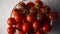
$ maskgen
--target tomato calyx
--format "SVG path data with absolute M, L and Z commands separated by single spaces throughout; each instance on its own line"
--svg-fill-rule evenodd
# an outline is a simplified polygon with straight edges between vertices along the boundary
M 39 13 L 38 15 L 37 13 L 37 19 L 38 21 L 42 21 L 43 16 L 41 16 L 43 15 Z

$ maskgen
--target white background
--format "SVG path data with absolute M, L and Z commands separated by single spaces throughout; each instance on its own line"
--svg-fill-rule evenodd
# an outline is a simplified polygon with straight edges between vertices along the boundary
M 7 34 L 7 26 L 8 28 L 7 22 L 7 18 L 9 18 L 11 12 L 14 6 L 22 0 L 0 0 L 0 34 Z M 59 10 L 60 9 L 59 6 L 60 6 L 58 2 L 60 2 L 60 1 L 54 0 L 42 0 L 45 4 L 51 7 L 51 9 L 55 9 Z M 59 34 L 59 33 L 52 31 L 48 34 L 58 34 Z M 31 1 L 32 0 L 30 0 L 30 1 Z M 59 11 L 58 10 L 58 12 L 59 12 Z M 52 32 L 53 32 L 54 33 L 52 33 Z

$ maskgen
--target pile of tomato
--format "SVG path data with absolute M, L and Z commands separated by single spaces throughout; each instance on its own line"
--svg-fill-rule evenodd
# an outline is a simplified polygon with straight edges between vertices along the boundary
M 47 34 L 49 31 L 50 33 L 50 31 L 52 27 L 50 23 L 54 21 L 56 18 L 56 13 L 49 8 L 48 6 L 43 4 L 42 1 L 36 1 L 33 3 L 34 2 L 29 2 L 26 4 L 23 2 L 18 3 L 18 5 L 16 5 L 12 11 L 11 15 L 8 19 L 7 21 L 8 25 L 9 26 L 7 30 L 8 34 L 14 34 L 16 31 L 17 29 L 19 31 L 18 34 Z M 13 16 L 13 17 L 12 18 L 12 16 Z

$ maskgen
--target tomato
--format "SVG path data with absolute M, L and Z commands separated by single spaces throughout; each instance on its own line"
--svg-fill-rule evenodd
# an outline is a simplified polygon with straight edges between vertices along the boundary
M 20 15 L 18 15 L 14 17 L 17 23 L 21 23 L 23 21 L 23 17 L 20 13 Z
M 49 14 L 49 13 L 51 9 L 47 6 L 46 5 L 41 8 L 39 9 L 41 10 L 43 14 Z
M 29 23 L 24 23 L 22 27 L 22 30 L 25 32 L 31 32 L 32 28 L 31 24 Z
M 7 32 L 12 34 L 13 33 L 17 32 L 15 31 L 17 30 L 13 27 L 8 27 Z
M 43 19 L 43 17 L 41 13 L 38 13 L 37 15 L 37 19 L 38 21 L 42 21 Z
M 15 18 L 15 16 L 20 14 L 20 11 L 18 9 L 14 8 L 12 11 L 12 14 Z
M 37 15 L 38 11 L 37 13 L 37 8 L 33 7 L 30 9 L 30 13 L 35 14 L 33 15 Z
M 36 31 L 40 30 L 40 23 L 38 21 L 34 21 L 36 22 L 33 22 L 33 29 Z
M 31 23 L 34 21 L 35 21 L 35 17 L 31 14 L 29 14 L 26 16 L 26 20 Z
M 39 9 L 41 8 L 43 4 L 42 1 L 35 1 L 35 6 L 38 10 Z
M 16 25 L 16 29 L 20 31 L 21 29 L 22 31 L 22 23 L 17 23 Z
M 33 7 L 34 7 L 34 3 L 30 2 L 28 3 L 27 4 L 27 9 L 29 9 Z
M 23 10 L 25 8 L 26 4 L 23 2 L 19 2 L 21 3 L 17 3 L 19 4 L 15 7 L 18 9 L 22 8 Z
M 9 26 L 12 26 L 16 24 L 16 22 L 14 18 L 10 17 L 11 18 L 8 18 L 7 22 Z
M 25 32 L 21 31 L 19 31 L 18 34 L 27 34 Z
M 50 11 L 49 15 L 49 19 L 53 21 L 56 19 L 56 15 L 55 12 Z
M 43 31 L 45 32 L 49 32 L 51 29 L 51 25 L 49 23 L 45 23 L 43 26 Z
M 44 32 L 39 30 L 40 31 L 38 31 L 34 34 L 44 34 Z

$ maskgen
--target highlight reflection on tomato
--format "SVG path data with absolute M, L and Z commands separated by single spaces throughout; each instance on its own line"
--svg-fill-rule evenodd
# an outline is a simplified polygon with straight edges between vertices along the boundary
M 33 29 L 36 31 L 40 30 L 40 23 L 38 21 L 34 21 L 36 22 L 33 22 Z
M 23 18 L 21 14 L 16 16 L 15 17 L 16 22 L 18 22 L 19 23 L 23 21 Z
M 27 21 L 31 23 L 34 21 L 35 21 L 35 17 L 33 15 L 29 14 L 26 16 Z
M 49 32 L 51 29 L 51 25 L 47 23 L 46 22 L 43 26 L 43 31 L 45 32 Z
M 17 23 L 16 25 L 16 29 L 20 31 L 21 29 L 22 31 L 22 23 Z
M 50 20 L 54 20 L 53 21 L 56 19 L 56 15 L 55 12 L 51 11 L 49 14 L 49 15 Z

